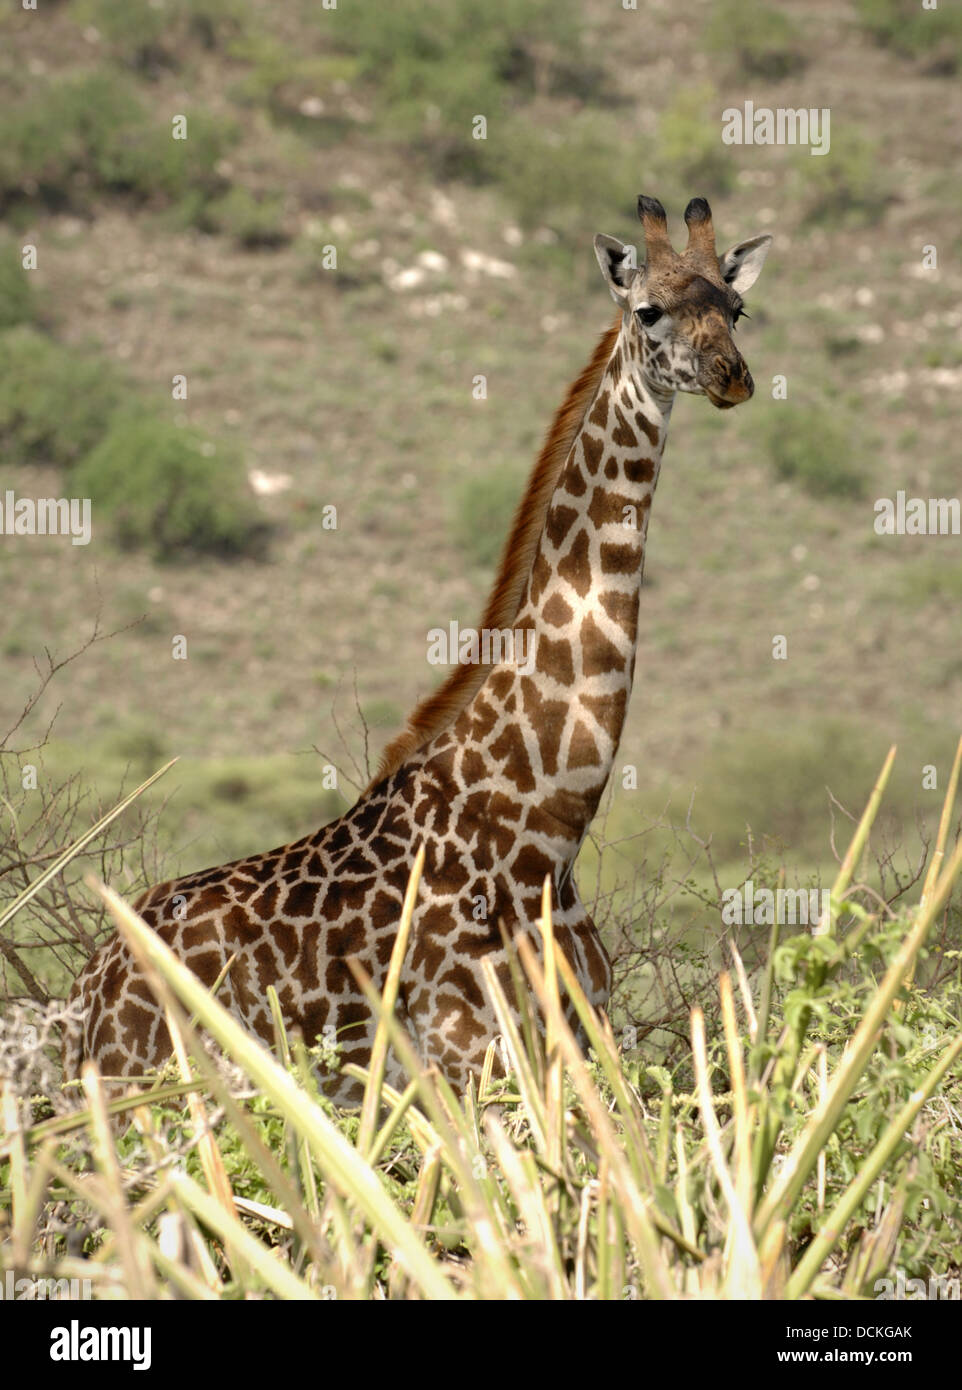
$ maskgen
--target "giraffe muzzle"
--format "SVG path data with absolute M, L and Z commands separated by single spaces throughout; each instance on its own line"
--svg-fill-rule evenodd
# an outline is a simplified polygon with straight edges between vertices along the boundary
M 734 369 L 728 364 L 718 364 L 714 373 L 711 385 L 705 384 L 705 392 L 712 404 L 719 409 L 728 409 L 750 399 L 754 391 L 754 383 L 750 372 L 744 362 L 740 362 Z

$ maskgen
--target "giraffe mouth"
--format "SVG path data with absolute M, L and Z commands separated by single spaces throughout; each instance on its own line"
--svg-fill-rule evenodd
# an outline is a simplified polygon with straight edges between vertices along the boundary
M 740 402 L 732 400 L 727 400 L 721 396 L 716 394 L 706 387 L 706 394 L 713 405 L 720 410 L 724 410 L 732 408 Z

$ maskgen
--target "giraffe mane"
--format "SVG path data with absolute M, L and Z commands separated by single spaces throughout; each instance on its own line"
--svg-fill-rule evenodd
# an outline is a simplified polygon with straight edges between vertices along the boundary
M 620 313 L 611 326 L 603 333 L 588 364 L 572 384 L 549 429 L 518 506 L 501 555 L 499 567 L 479 627 L 490 630 L 510 628 L 520 609 L 550 501 L 561 471 L 596 392 L 621 328 Z M 420 700 L 408 717 L 406 727 L 386 747 L 368 790 L 396 771 L 408 757 L 450 725 L 471 701 L 492 667 L 481 663 L 472 665 L 457 665 L 434 692 Z

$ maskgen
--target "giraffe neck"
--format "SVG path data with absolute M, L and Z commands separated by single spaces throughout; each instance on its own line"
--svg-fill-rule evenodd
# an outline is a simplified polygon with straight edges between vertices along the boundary
M 454 738 L 462 747 L 461 774 L 467 786 L 479 770 L 507 796 L 526 804 L 526 824 L 563 865 L 571 863 L 596 811 L 611 769 L 625 719 L 633 677 L 639 600 L 650 508 L 660 466 L 673 397 L 650 389 L 640 371 L 638 335 L 628 324 L 620 334 L 594 398 L 558 478 L 513 629 L 524 636 L 524 662 L 500 661 L 454 726 Z

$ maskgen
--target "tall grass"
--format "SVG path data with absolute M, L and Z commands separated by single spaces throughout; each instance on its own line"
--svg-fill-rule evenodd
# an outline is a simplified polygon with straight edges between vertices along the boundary
M 423 1066 L 393 1012 L 417 896 L 424 851 L 414 865 L 382 998 L 354 971 L 379 1019 L 370 1067 L 345 1069 L 365 1084 L 361 1116 L 341 1116 L 319 1093 L 310 1051 L 287 1035 L 275 997 L 275 1053 L 251 1038 L 150 929 L 109 888 L 101 890 L 122 935 L 166 1012 L 176 1052 L 172 1071 L 145 1080 L 121 1099 L 92 1062 L 84 1065 L 80 1109 L 37 1121 L 6 1081 L 0 1196 L 10 1215 L 3 1263 L 32 1276 L 92 1274 L 97 1294 L 154 1297 L 173 1287 L 185 1297 L 571 1299 L 861 1297 L 897 1262 L 905 1269 L 959 1260 L 958 1241 L 939 1227 L 960 1213 L 945 1149 L 940 1091 L 957 1092 L 962 1042 L 954 1016 L 922 1035 L 912 1023 L 933 1016 L 910 983 L 912 967 L 962 868 L 962 843 L 949 847 L 952 787 L 918 907 L 897 921 L 860 905 L 856 878 L 892 763 L 890 754 L 837 875 L 829 911 L 815 933 L 780 941 L 774 928 L 766 968 L 749 980 L 738 957 L 719 979 L 722 1036 L 708 1038 L 700 1008 L 690 1018 L 691 1088 L 683 1093 L 662 1073 L 660 1105 L 644 1108 L 636 1092 L 637 1068 L 590 1005 L 554 939 L 547 883 L 540 920 L 515 941 L 513 1001 L 487 965 L 483 975 L 502 1030 L 479 1079 L 459 1098 L 435 1069 Z M 45 1202 L 57 1198 L 94 1215 L 96 1259 L 46 1258 L 38 1237 Z M 401 1092 L 383 1080 L 389 1050 L 411 1078 Z M 869 992 L 852 994 L 852 970 L 868 957 L 874 964 Z M 60 1146 L 68 1136 L 93 1156 L 89 1173 Z M 199 1025 L 231 1064 L 227 1072 L 201 1043 Z M 576 1021 L 591 1044 L 587 1059 L 574 1036 Z M 841 1028 L 833 1011 L 855 1001 Z M 508 1075 L 494 1079 L 499 1055 Z

